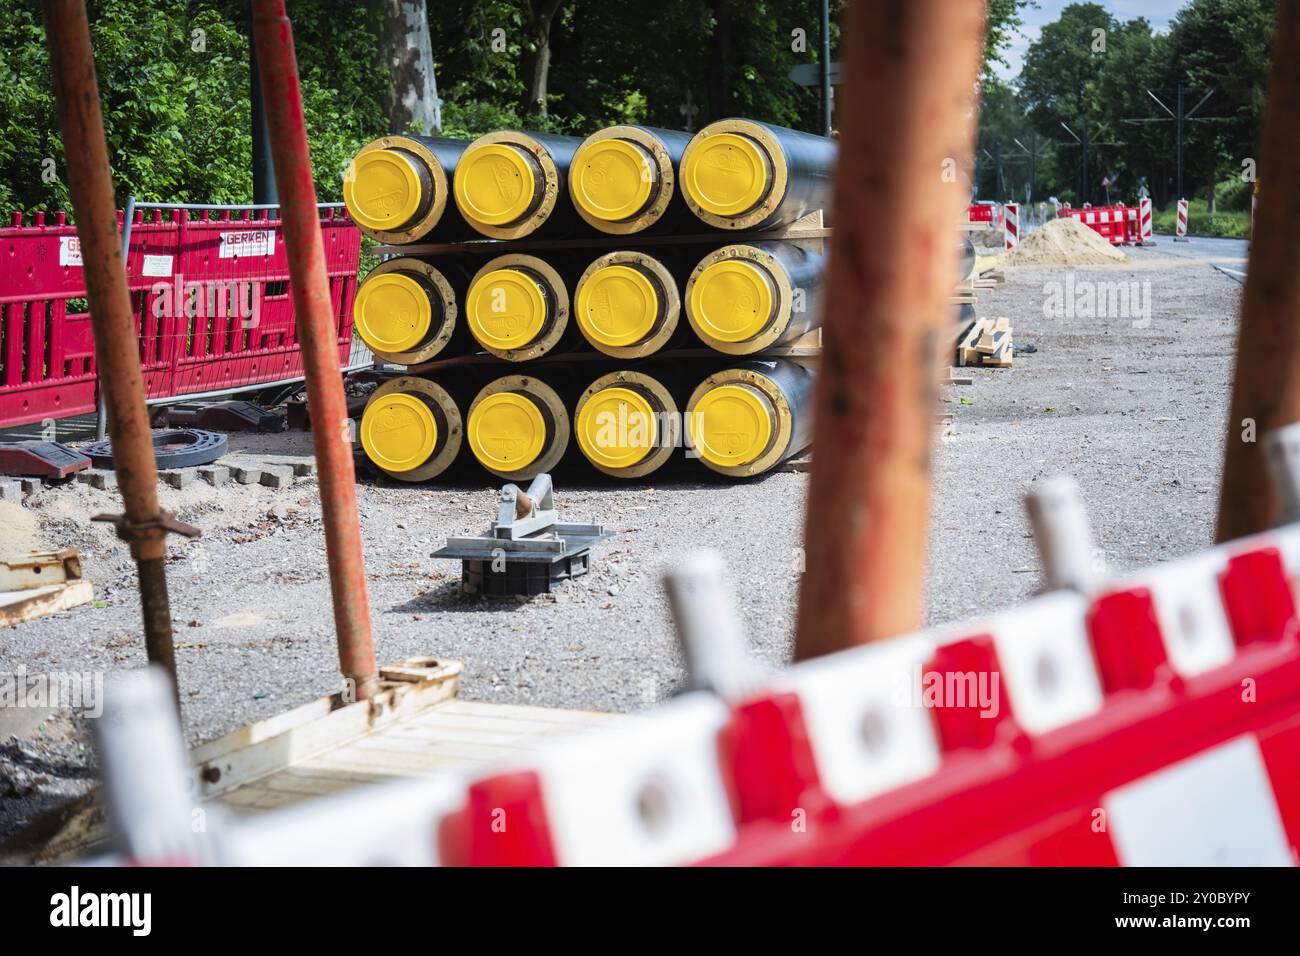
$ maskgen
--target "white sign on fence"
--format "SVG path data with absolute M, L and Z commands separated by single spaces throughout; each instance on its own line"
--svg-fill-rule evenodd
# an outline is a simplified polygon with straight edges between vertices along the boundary
M 147 255 L 143 256 L 142 275 L 148 277 L 166 277 L 172 274 L 174 257 L 170 255 Z
M 269 230 L 245 230 L 220 233 L 219 258 L 223 259 L 273 255 L 275 250 L 275 231 Z
M 59 265 L 81 267 L 83 263 L 78 236 L 61 236 L 59 248 Z

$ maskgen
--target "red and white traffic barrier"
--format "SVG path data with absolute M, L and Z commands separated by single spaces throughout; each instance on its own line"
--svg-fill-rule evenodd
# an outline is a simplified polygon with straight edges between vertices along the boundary
M 1148 197 L 1142 197 L 1139 202 L 1139 217 L 1138 244 L 1145 245 L 1153 243 L 1153 215 L 1152 200 Z
M 1018 246 L 1020 238 L 1020 207 L 1018 203 L 1005 203 L 1003 208 L 1005 247 L 1008 251 L 1014 249 Z
M 184 794 L 151 800 L 151 819 L 128 823 L 136 858 L 239 863 L 446 863 L 456 865 L 1296 865 L 1300 843 L 1300 524 L 1292 524 L 1116 580 L 1098 583 L 1082 513 L 1068 486 L 1052 485 L 1034 512 L 1048 584 L 1073 584 L 986 619 L 925 631 L 805 662 L 771 676 L 750 671 L 738 682 L 725 649 L 687 648 L 686 658 L 712 673 L 691 676 L 697 689 L 642 716 L 556 739 L 546 749 L 484 772 L 430 776 L 324 797 L 246 820 L 210 819 L 207 853 L 190 852 L 180 826 L 159 828 L 158 817 L 176 818 Z M 718 601 L 717 564 L 687 558 L 672 573 L 690 579 L 670 586 L 675 613 L 686 640 L 710 639 Z M 1300 425 L 1267 439 L 1290 515 L 1300 511 Z M 158 740 L 156 722 L 174 717 L 161 690 L 153 713 L 118 706 L 127 718 L 101 731 Z M 105 754 L 140 787 L 157 786 L 157 775 L 109 739 Z M 122 774 L 107 789 L 111 801 L 140 806 Z M 179 765 L 178 731 L 162 735 Z
M 1062 209 L 1061 215 L 1072 217 L 1096 232 L 1113 245 L 1121 245 L 1130 242 L 1134 233 L 1129 224 L 1129 210 L 1122 206 L 1106 207 L 1096 207 L 1086 206 L 1081 209 Z
M 1187 237 L 1188 223 L 1188 201 L 1180 198 L 1177 202 L 1176 235 L 1174 241 L 1188 241 Z

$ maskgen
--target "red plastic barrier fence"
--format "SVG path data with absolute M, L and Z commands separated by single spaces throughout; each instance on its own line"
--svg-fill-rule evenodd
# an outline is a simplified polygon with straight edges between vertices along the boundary
M 995 227 L 1001 226 L 1003 222 L 1002 206 L 995 204 L 973 204 L 968 207 L 968 221 L 973 223 L 978 222 L 990 223 Z
M 193 220 L 186 210 L 173 210 L 167 219 L 156 209 L 148 221 L 139 210 L 134 217 L 127 266 L 148 399 L 169 398 L 281 381 L 302 375 L 280 219 L 256 218 L 247 210 L 237 219 L 227 210 L 214 219 L 205 211 Z M 0 234 L 0 427 L 92 412 L 96 404 L 96 376 L 92 336 L 76 230 L 59 212 L 50 226 L 39 212 L 28 227 L 17 212 Z M 341 361 L 347 363 L 352 339 L 352 311 L 360 249 L 360 232 L 341 209 L 323 208 L 321 220 Z
M 1096 207 L 1077 209 L 1062 206 L 1058 216 L 1074 218 L 1104 237 L 1114 246 L 1139 242 L 1140 232 L 1136 217 L 1138 212 L 1121 205 L 1116 206 Z

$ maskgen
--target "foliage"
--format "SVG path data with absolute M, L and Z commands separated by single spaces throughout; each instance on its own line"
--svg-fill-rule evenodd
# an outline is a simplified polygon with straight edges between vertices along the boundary
M 1250 215 L 1248 211 L 1225 211 L 1221 208 L 1213 215 L 1209 215 L 1207 201 L 1196 199 L 1188 202 L 1188 233 L 1194 235 L 1217 237 L 1244 238 L 1249 235 Z M 1165 209 L 1154 212 L 1152 217 L 1153 229 L 1156 233 L 1174 234 L 1176 230 L 1176 203 L 1172 203 Z
M 744 115 L 799 129 L 821 130 L 820 90 L 796 85 L 786 77 L 796 65 L 820 62 L 820 4 L 815 0 L 565 0 L 552 26 L 548 117 L 533 116 L 526 107 L 527 59 L 538 47 L 529 30 L 529 0 L 437 0 L 427 5 L 444 120 L 443 135 L 470 138 L 500 127 L 520 127 L 583 135 L 611 123 L 638 123 L 679 129 L 731 115 Z M 88 0 L 107 141 L 120 204 L 129 193 L 145 201 L 248 203 L 252 199 L 247 0 Z M 371 3 L 289 0 L 319 197 L 337 201 L 342 170 L 359 147 L 386 129 Z M 0 0 L 0 113 L 5 117 L 6 135 L 0 138 L 0 209 L 71 209 L 38 0 Z M 1027 0 L 991 0 L 986 56 L 997 56 Z M 831 0 L 831 55 L 835 57 L 845 0 Z
M 1069 3 L 1030 46 L 1012 94 L 985 91 L 980 144 L 991 155 L 999 143 L 1004 157 L 1001 185 L 995 163 L 981 152 L 976 189 L 982 198 L 1023 197 L 1030 164 L 1019 159 L 1011 139 L 1041 136 L 1045 147 L 1034 171 L 1034 197 L 1080 195 L 1086 182 L 1088 200 L 1103 202 L 1103 177 L 1111 181 L 1111 196 L 1132 203 L 1145 188 L 1161 208 L 1175 199 L 1177 166 L 1174 122 L 1148 91 L 1175 111 L 1178 86 L 1184 86 L 1184 108 L 1190 111 L 1213 86 L 1213 93 L 1193 116 L 1211 121 L 1185 124 L 1183 193 L 1208 197 L 1212 188 L 1241 209 L 1243 160 L 1254 159 L 1264 99 L 1276 0 L 1189 0 L 1173 20 L 1167 33 L 1156 33 L 1145 19 L 1118 20 L 1101 3 Z M 1086 170 L 1078 141 L 1086 136 L 1089 142 Z M 1232 223 L 1213 228 L 1236 229 Z M 1220 187 L 1226 180 L 1240 185 Z

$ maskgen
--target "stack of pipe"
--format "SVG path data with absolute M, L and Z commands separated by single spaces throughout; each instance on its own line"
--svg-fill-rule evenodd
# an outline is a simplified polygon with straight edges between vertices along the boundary
M 362 448 L 373 466 L 402 481 L 429 481 L 460 461 L 473 460 L 494 475 L 523 481 L 573 456 L 612 476 L 636 480 L 689 457 L 721 475 L 746 478 L 763 473 L 808 447 L 814 360 L 769 354 L 806 337 L 820 325 L 823 232 L 802 240 L 785 234 L 793 223 L 827 206 L 836 148 L 832 140 L 744 119 L 727 119 L 690 134 L 636 126 L 613 126 L 583 138 L 513 131 L 496 131 L 471 142 L 416 136 L 386 136 L 363 147 L 345 173 L 344 199 L 361 230 L 384 245 L 387 256 L 360 284 L 354 307 L 355 330 L 383 362 L 402 368 L 372 394 L 359 429 Z

